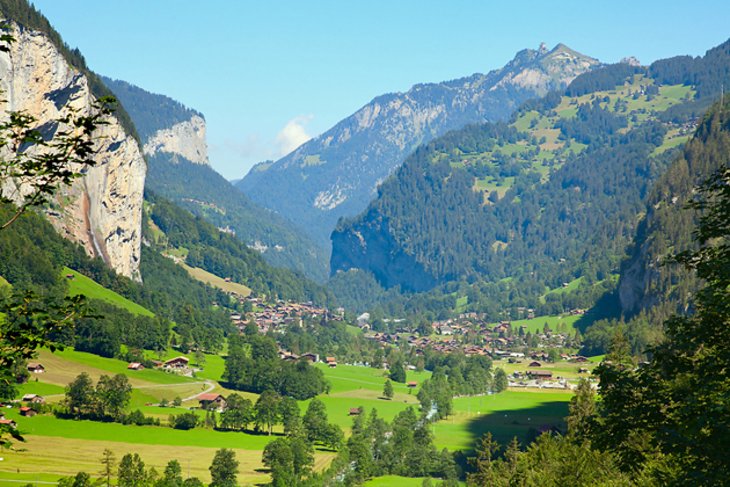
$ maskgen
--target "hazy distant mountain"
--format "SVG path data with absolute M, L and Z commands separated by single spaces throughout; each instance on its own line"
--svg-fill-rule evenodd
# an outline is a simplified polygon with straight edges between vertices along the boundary
M 415 85 L 408 92 L 386 94 L 378 97 L 327 131 L 276 162 L 257 164 L 237 186 L 257 203 L 274 210 L 298 224 L 319 243 L 329 245 L 328 238 L 338 219 L 343 216 L 352 216 L 363 210 L 375 194 L 376 187 L 419 145 L 445 133 L 472 123 L 506 120 L 520 104 L 529 99 L 539 97 L 552 90 L 563 88 L 578 75 L 598 65 L 598 61 L 560 44 L 550 51 L 543 45 L 537 50 L 526 49 L 520 52 L 504 68 L 447 82 Z
M 235 188 L 211 167 L 208 160 L 205 119 L 202 114 L 164 95 L 151 93 L 126 82 L 104 78 L 104 82 L 116 95 L 130 115 L 138 131 L 148 164 L 146 188 L 173 201 L 225 231 L 234 234 L 245 243 L 262 254 L 270 264 L 303 272 L 310 277 L 321 281 L 325 279 L 327 266 L 326 252 L 294 229 L 290 223 L 270 210 L 257 205 Z

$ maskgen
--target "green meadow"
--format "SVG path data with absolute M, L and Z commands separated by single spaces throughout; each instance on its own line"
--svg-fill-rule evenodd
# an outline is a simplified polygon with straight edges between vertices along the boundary
M 88 298 L 101 300 L 126 310 L 134 314 L 142 315 L 152 317 L 154 313 L 124 297 L 100 285 L 91 279 L 78 272 L 64 266 L 63 275 L 72 275 L 75 277 L 67 279 L 68 285 L 68 293 L 70 296 L 83 295 Z

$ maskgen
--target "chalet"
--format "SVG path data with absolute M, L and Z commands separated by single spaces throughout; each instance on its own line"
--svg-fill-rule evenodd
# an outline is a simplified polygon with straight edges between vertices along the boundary
M 407 383 L 407 387 L 409 388 L 413 388 L 417 387 L 418 383 L 419 382 L 414 381 L 410 381 Z
M 145 369 L 144 365 L 138 362 L 132 362 L 128 364 L 127 369 L 130 370 L 134 370 L 136 371 L 143 370 Z
M 36 394 L 28 393 L 30 394 L 26 394 L 21 398 L 22 402 L 27 402 L 35 404 L 41 404 L 45 403 L 45 401 L 44 397 Z
M 7 425 L 11 428 L 13 429 L 17 428 L 17 424 L 14 420 L 10 419 L 5 419 L 4 416 L 1 420 L 0 418 L 0 425 Z
M 311 353 L 302 354 L 300 358 L 305 360 L 311 363 L 315 363 L 319 361 L 319 355 L 317 354 Z
M 30 417 L 32 417 L 38 414 L 37 411 L 36 411 L 29 407 L 25 406 L 19 409 L 21 416 Z
M 27 365 L 27 370 L 32 373 L 38 374 L 39 373 L 44 373 L 45 369 L 43 365 L 39 363 L 29 362 Z
M 298 355 L 291 353 L 286 353 L 281 356 L 282 360 L 289 362 L 294 362 L 298 361 L 300 357 Z
M 540 379 L 542 380 L 547 379 L 551 379 L 552 377 L 552 373 L 551 371 L 543 370 L 529 370 L 526 372 L 526 376 L 527 375 L 534 379 Z
M 201 409 L 216 409 L 222 411 L 226 408 L 227 404 L 226 400 L 221 394 L 213 393 L 206 393 L 198 396 L 198 399 Z
M 171 359 L 164 362 L 163 367 L 169 369 L 179 369 L 186 368 L 189 363 L 189 359 L 183 356 L 179 356 Z
M 325 359 L 325 363 L 326 363 L 331 367 L 336 367 L 337 363 L 335 357 L 326 357 Z
M 579 363 L 583 363 L 588 362 L 588 359 L 586 357 L 582 356 L 577 356 L 572 359 L 575 362 Z
M 331 368 L 336 368 L 337 366 L 337 362 L 335 361 L 330 361 L 326 364 Z
M 349 415 L 352 416 L 356 416 L 361 414 L 362 412 L 363 411 L 359 408 L 350 408 L 349 411 Z
M 534 361 L 529 364 L 529 367 L 540 367 L 542 366 L 540 362 L 536 361 Z

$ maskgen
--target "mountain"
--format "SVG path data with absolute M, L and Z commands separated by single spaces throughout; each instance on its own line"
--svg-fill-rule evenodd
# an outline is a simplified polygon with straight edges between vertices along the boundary
M 141 232 L 142 202 L 146 165 L 135 137 L 135 132 L 124 111 L 121 110 L 97 131 L 95 165 L 84 169 L 83 176 L 57 194 L 55 199 L 46 210 L 47 215 L 57 229 L 69 238 L 83 245 L 89 255 L 100 257 L 120 274 L 138 279 L 141 254 Z M 59 36 L 39 13 L 24 2 L 2 2 L 0 6 L 1 15 L 9 20 L 10 32 L 15 39 L 6 51 L 0 52 L 0 89 L 3 95 L 2 111 L 22 111 L 34 117 L 37 128 L 46 138 L 69 127 L 58 120 L 72 111 L 78 114 L 88 114 L 99 97 L 110 94 L 95 74 L 89 71 L 79 53 L 68 49 Z M 14 181 L 2 181 L 2 191 L 12 191 Z
M 405 93 L 393 93 L 380 96 L 321 135 L 311 140 L 280 160 L 256 165 L 236 186 L 255 202 L 272 209 L 297 224 L 318 243 L 328 247 L 328 236 L 340 217 L 354 215 L 361 211 L 375 195 L 375 189 L 417 146 L 445 133 L 472 123 L 506 120 L 522 102 L 564 87 L 578 75 L 598 66 L 599 62 L 560 44 L 548 51 L 543 45 L 539 50 L 523 50 L 502 69 L 441 83 L 416 85 Z
M 722 107 L 718 104 L 705 116 L 694 135 L 671 166 L 654 185 L 646 203 L 646 209 L 627 259 L 623 262 L 618 288 L 622 312 L 630 316 L 642 311 L 655 315 L 659 323 L 675 312 L 686 312 L 691 305 L 690 296 L 700 288 L 696 277 L 681 266 L 671 263 L 671 258 L 681 252 L 696 249 L 692 233 L 697 224 L 696 213 L 685 207 L 693 197 L 696 188 L 723 165 L 727 163 L 730 152 L 730 104 L 726 103 Z
M 327 257 L 324 250 L 296 231 L 291 223 L 272 211 L 257 206 L 245 195 L 236 189 L 210 166 L 205 138 L 206 128 L 204 115 L 164 95 L 150 93 L 136 86 L 122 81 L 102 78 L 125 107 L 138 129 L 148 164 L 146 188 L 177 203 L 197 215 L 202 216 L 219 228 L 236 235 L 243 242 L 260 252 L 270 264 L 295 270 L 321 282 L 326 279 Z
M 332 235 L 331 273 L 356 268 L 371 272 L 381 285 L 420 292 L 454 280 L 498 282 L 521 286 L 512 295 L 521 299 L 528 295 L 533 308 L 545 291 L 579 279 L 585 288 L 611 281 L 619 271 L 625 250 L 633 239 L 653 183 L 664 173 L 671 162 L 677 147 L 686 142 L 694 129 L 695 114 L 719 94 L 721 84 L 730 82 L 730 54 L 727 42 L 698 59 L 674 58 L 657 62 L 646 68 L 625 64 L 606 66 L 577 77 L 562 95 L 554 92 L 540 101 L 526 103 L 509 124 L 487 124 L 456 130 L 417 149 L 378 190 L 378 196 L 361 215 L 340 223 Z

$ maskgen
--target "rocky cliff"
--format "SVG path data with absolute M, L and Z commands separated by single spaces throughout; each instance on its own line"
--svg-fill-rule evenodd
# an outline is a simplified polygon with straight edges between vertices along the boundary
M 233 233 L 250 247 L 261 253 L 269 264 L 297 270 L 318 281 L 325 281 L 327 274 L 327 256 L 324 250 L 291 228 L 291 224 L 272 211 L 254 204 L 247 196 L 236 189 L 208 164 L 205 121 L 202 114 L 164 95 L 149 92 L 125 81 L 103 78 L 105 85 L 109 87 L 130 115 L 141 138 L 149 166 L 145 186 L 150 191 L 169 199 L 227 232 Z
M 523 50 L 505 67 L 486 74 L 477 74 L 448 82 L 416 85 L 407 92 L 379 96 L 323 134 L 308 142 L 278 161 L 256 166 L 237 186 L 255 201 L 298 223 L 304 231 L 324 246 L 339 217 L 354 215 L 363 210 L 374 196 L 376 188 L 417 146 L 445 133 L 471 123 L 506 120 L 523 101 L 544 95 L 547 91 L 563 88 L 578 75 L 598 65 L 598 61 L 560 45 L 549 51 L 544 45 L 537 50 Z
M 178 156 L 196 164 L 208 164 L 205 120 L 197 115 L 193 115 L 190 120 L 177 123 L 169 128 L 159 130 L 144 143 L 144 153 L 151 156 L 160 153 L 170 153 L 173 157 Z
M 61 233 L 84 246 L 89 254 L 100 257 L 119 273 L 139 280 L 142 206 L 146 166 L 137 142 L 129 136 L 115 118 L 98 130 L 96 165 L 84 170 L 84 175 L 59 193 L 47 212 L 51 221 Z M 95 100 L 86 76 L 69 64 L 57 47 L 45 34 L 13 24 L 13 34 L 16 39 L 9 51 L 0 53 L 0 88 L 3 92 L 2 112 L 13 111 L 24 111 L 36 118 L 41 133 L 53 133 L 61 128 L 55 121 L 72 109 L 81 115 L 89 112 Z

